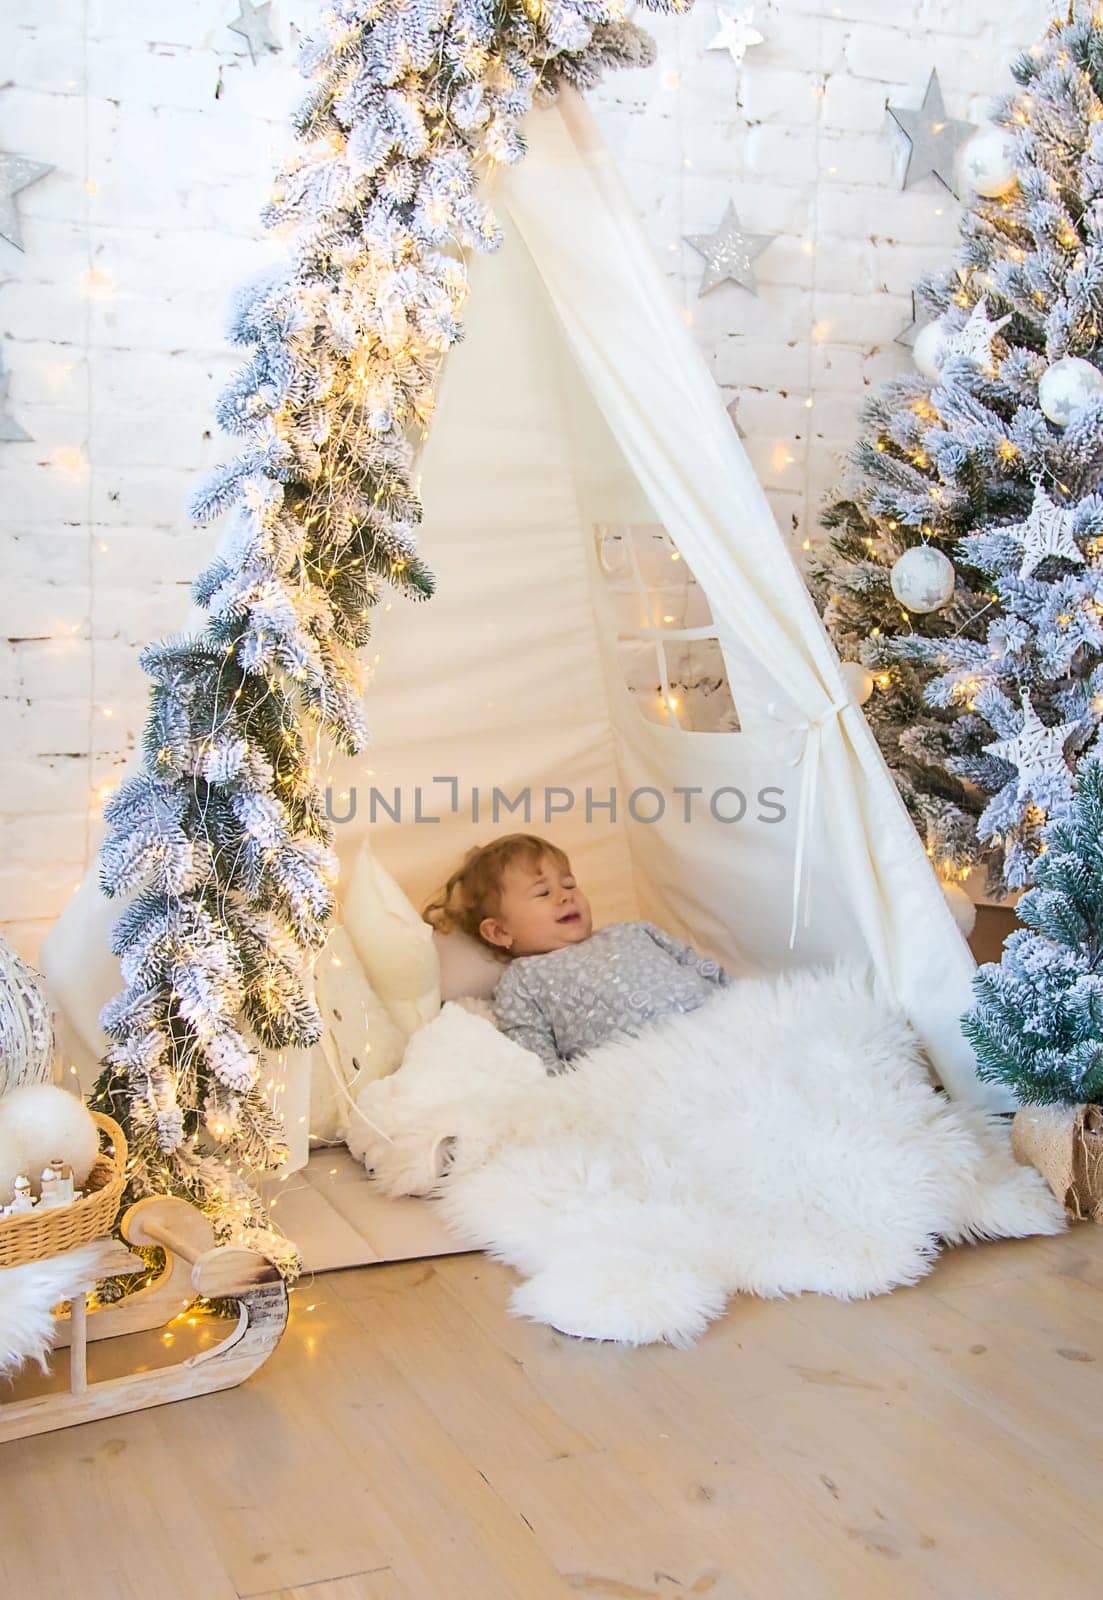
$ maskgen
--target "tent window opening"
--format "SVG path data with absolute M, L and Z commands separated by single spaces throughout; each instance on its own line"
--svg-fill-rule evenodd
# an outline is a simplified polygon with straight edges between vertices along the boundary
M 738 732 L 740 724 L 721 647 L 707 600 L 692 570 L 666 529 L 658 524 L 603 524 L 595 528 L 595 543 L 616 635 L 618 664 L 630 695 L 645 720 L 691 732 Z

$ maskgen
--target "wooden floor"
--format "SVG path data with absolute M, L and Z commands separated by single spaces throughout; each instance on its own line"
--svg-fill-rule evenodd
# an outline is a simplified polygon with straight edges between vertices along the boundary
M 953 1251 L 919 1287 L 856 1305 L 809 1297 L 776 1304 L 741 1300 L 692 1352 L 583 1344 L 507 1317 L 511 1272 L 475 1255 L 328 1274 L 301 1288 L 291 1329 L 272 1361 L 242 1389 L 0 1448 L 0 1595 L 93 1600 L 540 1600 L 573 1596 L 621 1600 L 706 1596 L 713 1600 L 1092 1600 L 1103 1591 L 1103 1230 L 1083 1225 L 1063 1238 Z M 204 1331 L 181 1327 L 171 1348 L 147 1335 L 144 1360 L 169 1361 Z M 134 1339 L 93 1346 L 94 1361 L 134 1361 Z
M 428 1201 L 415 1198 L 389 1198 L 378 1194 L 372 1184 L 366 1181 L 364 1168 L 343 1146 L 313 1149 L 306 1166 L 265 1186 L 274 1221 L 298 1248 L 307 1269 L 316 1272 L 457 1253 L 462 1248 Z

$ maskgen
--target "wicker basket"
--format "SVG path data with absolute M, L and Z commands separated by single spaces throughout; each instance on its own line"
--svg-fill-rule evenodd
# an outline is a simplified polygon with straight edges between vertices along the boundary
M 0 1268 L 8 1268 L 62 1254 L 110 1233 L 117 1215 L 125 1185 L 128 1148 L 122 1129 L 109 1117 L 93 1112 L 93 1118 L 107 1143 L 107 1150 L 98 1157 L 86 1182 L 82 1197 L 68 1205 L 49 1208 L 0 1219 Z

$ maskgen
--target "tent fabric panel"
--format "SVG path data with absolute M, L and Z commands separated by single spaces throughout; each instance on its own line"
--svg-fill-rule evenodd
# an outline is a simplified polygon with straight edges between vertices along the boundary
M 434 426 L 421 458 L 422 549 L 438 580 L 434 597 L 422 606 L 397 602 L 381 617 L 373 648 L 380 656 L 365 702 L 373 746 L 364 756 L 335 766 L 334 782 L 342 792 L 355 784 L 361 801 L 355 821 L 337 828 L 339 851 L 347 857 L 370 825 L 372 847 L 417 905 L 441 884 L 469 846 L 502 832 L 524 829 L 549 836 L 570 853 L 603 921 L 635 917 L 639 907 L 623 829 L 598 808 L 586 822 L 586 788 L 601 800 L 619 781 L 585 553 L 591 530 L 580 521 L 561 372 L 561 336 L 524 245 L 504 218 L 505 242 L 500 253 L 472 261 L 466 339 L 450 354 L 439 388 Z M 366 801 L 372 784 L 388 797 L 400 789 L 405 810 L 397 826 L 379 806 L 372 827 Z M 494 788 L 513 798 L 527 787 L 534 803 L 530 821 L 501 807 L 496 822 L 489 807 Z M 575 803 L 547 820 L 544 808 L 546 789 L 569 790 Z M 409 821 L 417 789 L 436 824 Z M 432 783 L 437 775 L 457 778 L 459 806 L 451 813 L 449 786 Z M 471 818 L 471 790 L 479 791 L 480 818 Z

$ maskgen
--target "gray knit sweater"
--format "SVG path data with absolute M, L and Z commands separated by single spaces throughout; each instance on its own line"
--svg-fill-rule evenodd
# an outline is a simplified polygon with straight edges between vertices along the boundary
M 688 945 L 648 922 L 628 922 L 599 928 L 585 941 L 552 952 L 512 959 L 493 995 L 498 1028 L 522 1046 L 535 1052 L 555 1071 L 563 1070 L 564 1063 L 618 1033 L 634 1034 L 644 1025 L 671 1012 L 692 1012 L 732 979 L 717 962 L 701 957 Z

